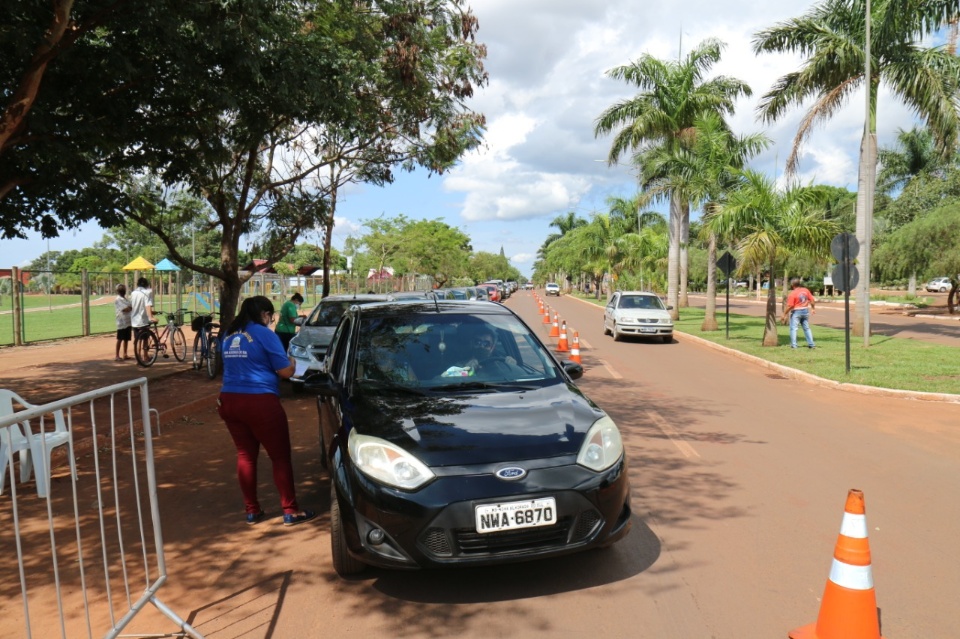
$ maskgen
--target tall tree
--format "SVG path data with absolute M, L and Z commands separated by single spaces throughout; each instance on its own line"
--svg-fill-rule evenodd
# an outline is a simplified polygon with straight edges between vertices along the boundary
M 736 136 L 728 130 L 719 116 L 709 113 L 695 120 L 692 146 L 670 149 L 655 147 L 644 154 L 643 162 L 652 174 L 662 176 L 651 184 L 650 193 L 655 196 L 659 193 L 674 193 L 696 207 L 702 207 L 704 224 L 702 228 L 708 242 L 707 269 L 707 305 L 702 330 L 711 331 L 719 329 L 716 319 L 716 269 L 718 236 L 706 221 L 721 208 L 729 193 L 740 186 L 743 175 L 741 171 L 750 159 L 768 146 L 770 140 L 761 134 Z M 730 241 L 732 237 L 724 236 L 718 239 Z
M 868 46 L 865 27 L 866 0 L 825 0 L 801 17 L 782 22 L 755 35 L 754 52 L 796 53 L 806 58 L 800 70 L 782 76 L 762 99 L 758 107 L 760 117 L 769 123 L 781 118 L 791 106 L 800 106 L 813 97 L 814 102 L 801 121 L 787 164 L 788 173 L 795 171 L 799 161 L 801 145 L 818 123 L 829 119 L 855 90 L 865 85 L 867 49 L 870 53 L 869 115 L 865 124 L 858 189 L 857 235 L 861 245 L 863 269 L 858 290 L 854 333 L 862 335 L 869 322 L 870 241 L 873 229 L 868 227 L 868 220 L 872 219 L 872 195 L 877 162 L 876 150 L 877 104 L 881 82 L 925 121 L 943 158 L 953 153 L 960 133 L 960 114 L 957 97 L 960 86 L 960 60 L 946 47 L 926 47 L 923 40 L 960 17 L 960 4 L 952 0 L 872 0 L 870 7 L 870 41 Z
M 786 258 L 793 253 L 813 255 L 829 255 L 831 238 L 838 230 L 836 223 L 825 218 L 821 209 L 817 208 L 816 196 L 809 188 L 792 185 L 784 190 L 779 190 L 771 178 L 755 171 L 747 170 L 742 173 L 742 186 L 728 195 L 727 201 L 704 220 L 704 226 L 718 237 L 739 237 L 738 249 L 745 269 L 756 271 L 769 268 L 770 278 L 766 308 L 766 322 L 762 342 L 764 346 L 778 346 L 776 277 Z
M 704 113 L 733 114 L 735 99 L 752 94 L 749 86 L 737 79 L 723 76 L 706 79 L 708 72 L 720 59 L 724 43 L 709 38 L 689 52 L 682 60 L 665 61 L 646 54 L 630 64 L 614 68 L 606 73 L 612 78 L 628 82 L 640 91 L 636 96 L 619 102 L 605 110 L 595 122 L 594 135 L 605 135 L 617 130 L 608 157 L 608 164 L 614 164 L 626 153 L 637 152 L 643 145 L 660 145 L 669 149 L 690 145 L 694 121 Z M 679 317 L 681 289 L 685 292 L 686 283 L 681 281 L 681 272 L 687 270 L 681 264 L 682 250 L 687 240 L 682 233 L 689 223 L 689 205 L 681 197 L 670 197 L 670 254 L 668 272 L 668 304 L 672 306 L 671 314 L 675 319 Z

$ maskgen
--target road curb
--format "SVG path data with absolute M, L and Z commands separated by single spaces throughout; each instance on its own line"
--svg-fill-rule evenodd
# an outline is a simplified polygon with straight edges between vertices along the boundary
M 695 343 L 774 371 L 789 379 L 794 379 L 822 387 L 848 392 L 854 392 L 865 395 L 947 403 L 960 403 L 960 395 L 941 393 L 910 391 L 839 382 L 819 377 L 803 371 L 769 361 L 716 343 L 697 336 L 679 331 L 674 331 Z

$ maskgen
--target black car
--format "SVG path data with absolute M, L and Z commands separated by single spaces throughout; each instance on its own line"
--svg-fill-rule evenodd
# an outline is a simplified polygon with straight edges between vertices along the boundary
M 353 307 L 345 313 L 334 335 L 324 369 L 307 388 L 319 394 L 321 460 L 331 475 L 331 539 L 334 568 L 342 575 L 360 572 L 367 564 L 392 568 L 444 567 L 512 562 L 564 554 L 611 544 L 629 532 L 631 514 L 626 460 L 619 430 L 612 420 L 572 383 L 584 372 L 577 363 L 557 361 L 534 334 L 512 311 L 500 305 L 438 300 L 434 302 L 381 303 Z

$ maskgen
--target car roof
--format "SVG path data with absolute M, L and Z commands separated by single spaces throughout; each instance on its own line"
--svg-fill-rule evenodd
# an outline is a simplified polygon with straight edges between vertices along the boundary
M 378 294 L 358 293 L 356 294 L 340 294 L 330 295 L 320 300 L 319 303 L 330 302 L 338 302 L 354 300 L 368 302 L 387 301 L 391 299 L 389 294 Z
M 659 297 L 657 294 L 649 291 L 616 291 L 622 295 L 620 296 L 633 295 L 637 295 L 648 296 Z
M 456 300 L 437 300 L 430 301 L 409 300 L 391 301 L 367 304 L 359 307 L 361 316 L 385 316 L 398 313 L 449 314 L 467 313 L 473 315 L 515 315 L 512 311 L 506 307 L 495 303 L 480 301 Z

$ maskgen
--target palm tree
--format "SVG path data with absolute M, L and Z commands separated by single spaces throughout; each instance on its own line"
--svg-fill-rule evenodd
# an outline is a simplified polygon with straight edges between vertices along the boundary
M 625 153 L 638 151 L 645 146 L 663 146 L 669 149 L 689 145 L 694 120 L 705 113 L 732 114 L 737 97 L 751 95 L 750 87 L 738 79 L 720 76 L 704 81 L 705 76 L 720 57 L 724 44 L 717 39 L 707 39 L 681 60 L 665 61 L 646 54 L 630 64 L 614 68 L 606 73 L 610 77 L 628 82 L 637 87 L 640 92 L 632 98 L 618 102 L 604 111 L 595 123 L 595 137 L 617 130 L 608 157 L 608 164 L 615 164 Z M 671 316 L 678 319 L 681 287 L 685 298 L 686 282 L 681 280 L 681 249 L 687 244 L 682 232 L 689 220 L 689 206 L 680 197 L 670 197 L 670 253 L 668 271 L 668 305 L 672 305 Z
M 881 82 L 926 122 L 942 157 L 953 154 L 960 131 L 960 118 L 956 97 L 960 88 L 960 61 L 948 47 L 924 47 L 923 38 L 955 22 L 960 14 L 960 5 L 954 0 L 874 0 L 871 5 L 869 116 L 865 129 L 860 172 L 857 227 L 865 270 L 858 293 L 856 332 L 864 333 L 863 320 L 869 321 L 869 254 L 872 229 L 867 227 L 876 171 L 877 101 Z M 754 39 L 754 52 L 799 53 L 807 58 L 800 70 L 781 77 L 760 102 L 758 109 L 761 118 L 770 123 L 784 115 L 791 105 L 799 106 L 812 97 L 813 104 L 802 120 L 787 162 L 787 173 L 796 171 L 801 145 L 817 123 L 828 119 L 842 107 L 847 97 L 864 84 L 866 52 L 866 0 L 826 0 L 804 15 L 759 32 Z
M 703 207 L 704 223 L 725 201 L 728 193 L 738 187 L 742 178 L 741 170 L 749 159 L 768 146 L 769 139 L 761 134 L 737 137 L 728 130 L 720 117 L 715 114 L 708 114 L 695 121 L 694 144 L 689 148 L 680 148 L 671 153 L 661 148 L 653 149 L 640 160 L 651 173 L 664 176 L 652 184 L 650 191 L 653 195 L 662 192 L 677 193 L 696 207 Z M 707 282 L 707 305 L 702 330 L 711 331 L 718 329 L 716 318 L 716 288 L 717 236 L 705 224 L 702 229 L 705 234 L 708 245 Z
M 739 237 L 738 248 L 745 270 L 752 271 L 769 268 L 770 280 L 766 310 L 766 323 L 762 342 L 764 346 L 778 346 L 775 280 L 778 269 L 791 254 L 796 253 L 818 257 L 829 254 L 830 241 L 839 229 L 835 222 L 824 217 L 822 211 L 814 207 L 818 197 L 810 188 L 793 185 L 784 190 L 779 190 L 771 178 L 755 171 L 747 170 L 741 173 L 742 184 L 738 190 L 729 193 L 726 203 L 718 207 L 704 219 L 704 226 L 717 237 Z

